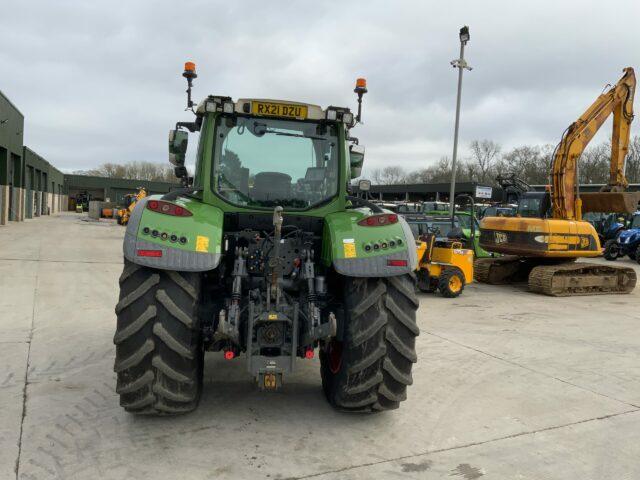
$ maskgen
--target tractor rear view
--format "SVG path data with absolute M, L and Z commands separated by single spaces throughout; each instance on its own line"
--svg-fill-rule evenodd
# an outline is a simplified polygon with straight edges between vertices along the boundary
M 397 408 L 405 398 L 416 356 L 415 339 L 419 332 L 416 320 L 417 300 L 415 292 L 416 249 L 409 225 L 396 214 L 348 194 L 348 182 L 360 175 L 365 151 L 349 133 L 360 120 L 362 97 L 367 90 L 364 78 L 357 81 L 358 113 L 339 107 L 322 107 L 298 102 L 209 96 L 196 106 L 190 96 L 196 66 L 188 61 L 183 75 L 188 81 L 187 107 L 195 112 L 195 121 L 179 122 L 169 136 L 170 159 L 185 188 L 162 196 L 154 195 L 141 199 L 130 216 L 124 240 L 125 267 L 120 279 L 120 299 L 117 305 L 116 354 L 117 389 L 122 407 L 131 413 L 160 415 L 187 412 L 195 408 L 201 395 L 204 351 L 221 352 L 228 362 L 242 362 L 261 390 L 279 390 L 299 361 L 307 362 L 319 353 L 322 388 L 331 405 L 345 411 L 372 412 Z M 194 179 L 188 176 L 184 164 L 189 132 L 200 132 Z

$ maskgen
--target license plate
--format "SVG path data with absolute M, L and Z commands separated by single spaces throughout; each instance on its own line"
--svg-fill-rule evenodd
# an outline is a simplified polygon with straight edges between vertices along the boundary
M 307 118 L 307 106 L 286 104 L 267 102 L 258 102 L 254 101 L 252 104 L 252 113 L 255 115 L 271 116 L 293 118 L 302 120 Z

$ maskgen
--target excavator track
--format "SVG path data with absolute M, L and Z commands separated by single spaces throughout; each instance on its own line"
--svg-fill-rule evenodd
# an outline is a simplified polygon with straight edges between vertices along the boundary
M 477 282 L 495 285 L 508 284 L 515 282 L 526 280 L 529 273 L 532 267 L 528 262 L 516 256 L 501 256 L 503 257 L 481 258 L 476 259 L 474 263 L 474 278 Z
M 551 296 L 569 296 L 611 294 L 626 294 L 631 292 L 636 285 L 637 277 L 635 270 L 630 267 L 611 266 L 591 263 L 572 262 L 552 265 L 538 265 L 533 268 L 529 276 L 529 287 L 530 291 Z

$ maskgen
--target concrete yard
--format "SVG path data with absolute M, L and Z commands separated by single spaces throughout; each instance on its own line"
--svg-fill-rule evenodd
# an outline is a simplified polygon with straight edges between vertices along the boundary
M 0 226 L 0 479 L 301 479 L 331 480 L 384 478 L 439 479 L 640 479 L 640 286 L 632 295 L 559 298 L 536 296 L 520 286 L 498 287 L 473 284 L 457 300 L 422 294 L 419 314 L 418 361 L 408 399 L 398 410 L 377 415 L 350 415 L 333 411 L 322 396 L 318 360 L 298 361 L 298 373 L 287 378 L 283 392 L 272 394 L 257 392 L 242 360 L 225 361 L 220 354 L 207 354 L 203 397 L 197 412 L 174 418 L 137 418 L 119 408 L 115 387 L 113 336 L 123 228 L 108 222 L 86 222 L 81 215 L 65 214 Z M 639 265 L 623 259 L 624 265 Z

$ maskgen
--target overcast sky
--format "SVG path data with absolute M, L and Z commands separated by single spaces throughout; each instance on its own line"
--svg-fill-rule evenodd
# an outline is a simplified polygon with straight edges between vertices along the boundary
M 181 75 L 184 60 L 194 60 L 199 68 L 194 90 L 197 100 L 209 94 L 287 99 L 319 104 L 356 107 L 353 83 L 357 76 L 367 77 L 369 90 L 364 101 L 363 124 L 353 132 L 367 148 L 366 167 L 370 169 L 396 163 L 408 169 L 422 168 L 451 153 L 455 108 L 456 72 L 448 63 L 459 54 L 458 28 L 468 23 L 472 37 L 465 54 L 474 71 L 465 73 L 460 140 L 464 155 L 470 140 L 487 138 L 499 142 L 505 149 L 525 143 L 556 143 L 564 129 L 583 112 L 607 84 L 617 81 L 626 65 L 640 69 L 640 0 L 525 1 L 276 1 L 63 1 L 5 1 L 0 24 L 0 87 L 26 116 L 25 143 L 64 171 L 92 168 L 104 162 L 151 161 L 165 163 L 167 131 L 178 120 L 189 120 L 190 114 L 184 112 L 185 82 Z M 632 134 L 640 134 L 640 121 L 635 121 Z

